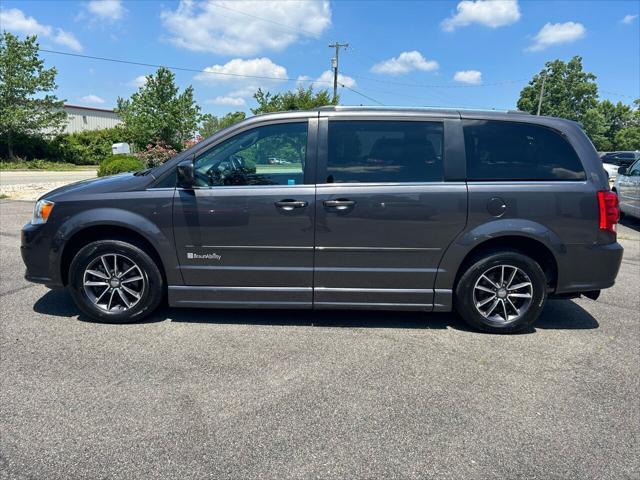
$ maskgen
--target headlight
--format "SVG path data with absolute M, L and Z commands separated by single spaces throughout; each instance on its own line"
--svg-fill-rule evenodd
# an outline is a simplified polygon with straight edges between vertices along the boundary
M 34 209 L 33 216 L 31 222 L 33 225 L 46 223 L 52 211 L 55 203 L 44 199 L 36 202 Z

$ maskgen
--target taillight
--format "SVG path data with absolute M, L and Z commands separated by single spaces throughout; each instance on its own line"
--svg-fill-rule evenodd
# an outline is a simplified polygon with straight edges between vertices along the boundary
M 599 228 L 616 234 L 616 225 L 619 219 L 618 197 L 616 193 L 609 191 L 598 191 L 597 193 L 599 212 Z

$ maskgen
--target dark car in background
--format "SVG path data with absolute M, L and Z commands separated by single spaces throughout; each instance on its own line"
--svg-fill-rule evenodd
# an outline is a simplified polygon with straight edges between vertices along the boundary
M 170 306 L 181 307 L 412 310 L 443 313 L 454 309 L 471 325 L 490 332 L 515 332 L 531 327 L 549 297 L 571 298 L 583 295 L 593 298 L 613 285 L 622 259 L 622 247 L 616 242 L 617 196 L 611 192 L 598 153 L 577 123 L 561 119 L 506 112 L 332 107 L 322 109 L 255 116 L 215 134 L 154 169 L 73 184 L 45 194 L 36 204 L 33 220 L 22 228 L 22 251 L 27 279 L 54 287 L 67 286 L 83 314 L 104 322 L 132 322 L 146 317 L 166 295 Z
M 637 160 L 640 159 L 640 152 L 636 151 L 618 151 L 616 152 L 612 152 L 604 153 L 601 157 L 603 164 L 603 166 L 609 177 L 612 182 L 617 178 L 619 167 L 628 167 Z

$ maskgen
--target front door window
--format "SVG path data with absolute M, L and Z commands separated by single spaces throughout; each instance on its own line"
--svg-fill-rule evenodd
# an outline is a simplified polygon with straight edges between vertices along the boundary
M 306 156 L 307 132 L 307 122 L 270 125 L 249 130 L 219 144 L 195 159 L 196 184 L 201 187 L 222 186 L 277 185 L 297 185 L 303 183 L 303 174 Z

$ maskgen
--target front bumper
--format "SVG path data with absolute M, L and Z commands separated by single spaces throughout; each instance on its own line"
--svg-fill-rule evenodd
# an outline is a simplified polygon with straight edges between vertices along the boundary
M 46 224 L 40 225 L 34 225 L 28 223 L 21 229 L 21 256 L 26 267 L 25 278 L 27 281 L 44 284 L 52 288 L 56 288 L 63 287 L 63 283 L 61 278 L 59 265 L 57 261 L 52 261 L 55 256 L 51 255 L 52 249 L 52 236 Z
M 605 289 L 613 286 L 621 264 L 623 253 L 623 248 L 618 242 L 602 245 L 571 245 L 567 246 L 566 254 L 559 258 L 557 287 L 555 293 L 560 294 L 578 292 L 587 292 Z

